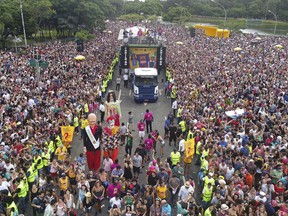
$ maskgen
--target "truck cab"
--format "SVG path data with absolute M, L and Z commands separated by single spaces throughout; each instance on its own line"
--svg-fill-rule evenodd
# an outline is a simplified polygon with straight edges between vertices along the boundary
M 134 96 L 134 100 L 137 102 L 154 102 L 158 100 L 158 73 L 157 69 L 153 68 L 135 68 L 134 71 L 134 80 L 133 84 Z

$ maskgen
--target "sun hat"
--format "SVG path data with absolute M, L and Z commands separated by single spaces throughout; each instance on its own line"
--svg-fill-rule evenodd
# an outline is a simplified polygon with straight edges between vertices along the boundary
M 226 204 L 222 204 L 221 206 L 221 210 L 228 210 L 229 208 Z

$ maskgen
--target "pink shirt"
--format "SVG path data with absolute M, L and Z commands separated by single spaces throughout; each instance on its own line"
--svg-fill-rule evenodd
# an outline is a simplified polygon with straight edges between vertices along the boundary
M 144 131 L 145 129 L 145 123 L 143 122 L 139 122 L 138 125 L 138 130 L 140 131 Z
M 107 187 L 107 195 L 111 198 L 115 196 L 115 195 L 120 193 L 121 187 L 122 186 L 118 183 L 117 185 L 111 184 Z
M 145 149 L 149 151 L 150 150 L 152 149 L 154 145 L 153 144 L 153 140 L 148 138 L 146 139 L 145 139 L 144 143 L 145 145 Z

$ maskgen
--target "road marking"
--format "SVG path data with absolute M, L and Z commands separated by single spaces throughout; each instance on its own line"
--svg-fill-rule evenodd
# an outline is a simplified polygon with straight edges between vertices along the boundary
M 132 92 L 130 88 L 129 92 L 129 96 L 131 96 L 131 92 Z
M 160 88 L 159 93 L 160 97 L 162 94 L 162 90 Z
M 120 100 L 121 94 L 121 88 L 118 95 L 118 100 Z

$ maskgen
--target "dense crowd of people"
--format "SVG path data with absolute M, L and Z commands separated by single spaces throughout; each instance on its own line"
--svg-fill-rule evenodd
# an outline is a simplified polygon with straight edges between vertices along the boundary
M 168 40 L 167 69 L 169 73 L 168 80 L 165 84 L 165 93 L 171 97 L 172 103 L 172 108 L 180 126 L 184 130 L 195 139 L 195 163 L 200 165 L 197 184 L 204 189 L 201 191 L 202 207 L 206 215 L 213 215 L 217 211 L 217 215 L 288 215 L 287 190 L 287 133 L 288 125 L 287 118 L 288 88 L 287 73 L 288 69 L 287 58 L 287 50 L 288 40 L 284 37 L 261 36 L 234 34 L 229 38 L 223 39 L 199 36 L 190 39 L 188 30 L 172 27 L 169 31 L 165 31 L 165 36 L 174 40 Z M 174 43 L 180 40 L 184 45 Z M 164 125 L 169 127 L 169 119 Z
M 133 114 L 129 112 L 129 127 L 124 124 L 120 127 L 121 145 L 125 145 L 126 154 L 123 160 L 106 157 L 102 160 L 100 169 L 96 172 L 87 169 L 85 151 L 75 158 L 71 157 L 71 143 L 62 141 L 60 126 L 74 125 L 76 138 L 85 136 L 85 127 L 91 124 L 87 118 L 90 113 L 101 112 L 101 118 L 93 121 L 99 128 L 104 119 L 103 100 L 103 83 L 109 75 L 111 62 L 115 59 L 119 42 L 115 39 L 120 29 L 128 25 L 123 22 L 109 22 L 106 27 L 113 33 L 95 31 L 96 39 L 86 42 L 84 51 L 85 61 L 75 61 L 76 51 L 72 43 L 64 44 L 57 42 L 50 43 L 36 47 L 29 47 L 21 53 L 2 51 L 0 58 L 1 103 L 0 112 L 0 152 L 1 168 L 0 183 L 1 197 L 0 214 L 5 215 L 25 214 L 28 205 L 32 207 L 33 215 L 70 215 L 83 214 L 172 216 L 172 210 L 175 206 L 179 215 L 245 215 L 249 216 L 288 215 L 287 188 L 288 175 L 287 140 L 288 119 L 287 114 L 288 90 L 287 38 L 264 36 L 253 44 L 254 36 L 233 34 L 229 39 L 210 38 L 200 34 L 191 39 L 188 29 L 175 25 L 145 24 L 156 33 L 161 32 L 167 47 L 167 68 L 169 75 L 165 84 L 165 93 L 171 100 L 171 110 L 164 125 L 164 130 L 153 125 L 153 110 L 147 110 L 141 121 L 133 126 Z M 29 65 L 28 60 L 36 54 L 49 63 L 48 68 L 43 68 L 39 71 Z M 174 145 L 174 149 L 166 160 L 163 157 L 168 145 Z M 138 137 L 134 130 L 139 131 L 139 142 L 133 150 L 133 137 Z M 187 143 L 192 143 L 194 154 L 187 153 Z M 145 180 L 140 179 L 141 172 L 147 176 Z M 234 51 L 234 47 L 241 47 L 242 51 Z M 234 115 L 227 115 L 226 111 L 233 111 Z M 284 49 L 276 47 L 280 43 Z M 161 137 L 162 130 L 166 133 Z M 107 199 L 108 205 L 103 205 Z M 180 40 L 183 44 L 175 43 Z M 245 111 L 238 113 L 240 109 Z

